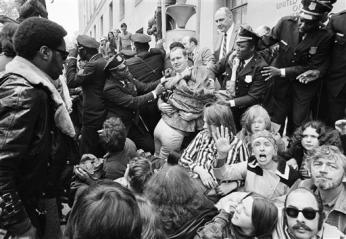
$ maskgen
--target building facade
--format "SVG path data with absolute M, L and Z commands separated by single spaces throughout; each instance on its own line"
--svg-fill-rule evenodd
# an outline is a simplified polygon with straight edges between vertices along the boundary
M 186 3 L 195 5 L 199 7 L 200 14 L 196 14 L 191 17 L 185 28 L 195 30 L 198 23 L 199 25 L 199 33 L 198 37 L 201 45 L 206 46 L 212 49 L 217 33 L 214 22 L 214 14 L 217 9 L 223 6 L 227 6 L 232 10 L 234 17 L 234 21 L 242 24 L 246 23 L 255 28 L 261 25 L 266 25 L 270 27 L 276 24 L 280 17 L 287 15 L 296 14 L 299 12 L 301 5 L 301 0 L 187 0 Z M 148 20 L 154 16 L 158 4 L 158 0 L 79 0 L 79 29 L 82 34 L 90 35 L 98 40 L 102 37 L 107 36 L 107 33 L 116 29 L 120 29 L 120 24 L 124 22 L 128 25 L 128 31 L 133 33 L 142 28 L 145 33 L 148 25 Z M 346 9 L 346 1 L 337 1 L 332 12 L 337 12 Z

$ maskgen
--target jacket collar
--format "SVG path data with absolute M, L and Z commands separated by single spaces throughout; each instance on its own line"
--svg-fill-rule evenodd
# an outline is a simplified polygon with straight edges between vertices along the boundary
M 31 85 L 36 86 L 40 85 L 47 89 L 50 93 L 51 100 L 54 102 L 55 106 L 54 120 L 56 125 L 61 131 L 63 133 L 71 137 L 75 137 L 75 130 L 68 112 L 64 102 L 59 93 L 53 84 L 53 80 L 44 72 L 37 67 L 29 61 L 17 55 L 13 60 L 6 65 L 6 73 L 12 73 L 17 74 L 21 76 L 28 81 Z

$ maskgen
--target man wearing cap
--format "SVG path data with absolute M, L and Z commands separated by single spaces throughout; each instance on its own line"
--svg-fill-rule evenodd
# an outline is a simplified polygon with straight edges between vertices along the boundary
M 129 70 L 136 79 L 142 82 L 147 83 L 156 81 L 162 77 L 162 73 L 164 69 L 165 50 L 158 48 L 150 48 L 149 43 L 152 38 L 144 34 L 136 33 L 131 35 L 131 40 L 133 41 L 136 53 L 136 55 L 126 60 L 126 65 L 128 66 Z M 140 113 L 150 132 L 153 133 L 155 127 L 161 117 L 160 111 L 158 110 L 156 100 L 151 103 L 145 105 L 140 109 Z
M 292 128 L 288 128 L 288 133 L 290 133 L 308 119 L 312 101 L 318 90 L 321 82 L 317 80 L 310 82 L 301 81 L 298 76 L 302 73 L 308 70 L 317 69 L 321 72 L 321 76 L 325 75 L 329 64 L 329 54 L 332 42 L 332 34 L 327 31 L 323 26 L 321 22 L 324 13 L 329 10 L 329 6 L 318 1 L 302 0 L 303 8 L 299 16 L 291 16 L 283 17 L 272 30 L 271 35 L 272 44 L 279 43 L 279 50 L 277 58 L 273 61 L 272 66 L 267 67 L 262 71 L 262 75 L 268 79 L 273 78 L 274 82 L 271 88 L 271 94 L 268 101 L 265 105 L 271 116 L 273 122 L 277 123 L 283 126 L 287 115 L 292 112 Z
M 250 106 L 261 103 L 267 90 L 267 84 L 264 80 L 264 78 L 260 73 L 263 67 L 267 65 L 265 61 L 261 56 L 257 54 L 256 49 L 257 42 L 259 38 L 251 29 L 249 26 L 241 26 L 236 42 L 237 46 L 237 50 L 232 55 L 230 51 L 226 58 L 222 59 L 216 66 L 217 76 L 223 74 L 225 77 L 225 84 L 227 99 L 234 115 L 235 122 L 238 130 L 241 130 L 240 120 L 242 115 L 246 110 Z
M 104 88 L 104 97 L 106 106 L 108 113 L 107 118 L 114 116 L 120 117 L 123 122 L 124 123 L 128 133 L 128 138 L 134 141 L 138 149 L 143 149 L 144 151 L 153 153 L 154 149 L 154 144 L 153 137 L 150 135 L 146 126 L 139 114 L 139 108 L 156 100 L 158 96 L 162 94 L 165 88 L 159 83 L 164 83 L 164 78 L 148 83 L 144 83 L 137 80 L 133 76 L 129 71 L 124 59 L 120 54 L 118 54 L 108 60 L 105 69 L 106 75 L 107 77 Z
M 98 139 L 99 139 L 97 131 L 101 129 L 106 116 L 106 113 L 103 98 L 103 90 L 105 79 L 104 68 L 106 64 L 106 61 L 98 51 L 99 44 L 95 39 L 85 35 L 79 35 L 77 38 L 78 49 L 71 49 L 67 64 L 67 68 L 66 73 L 67 83 L 70 88 L 82 87 L 83 97 L 83 105 L 82 124 L 80 150 L 80 154 L 91 153 L 98 157 L 102 157 L 104 153 Z M 84 69 L 78 70 L 77 65 L 77 54 L 79 55 L 80 59 L 87 62 L 84 67 Z

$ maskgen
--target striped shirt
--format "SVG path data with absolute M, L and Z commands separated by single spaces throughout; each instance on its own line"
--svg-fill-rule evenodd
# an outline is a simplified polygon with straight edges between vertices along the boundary
M 215 179 L 213 171 L 213 164 L 217 157 L 217 151 L 214 140 L 209 136 L 208 130 L 203 130 L 197 134 L 197 135 L 184 151 L 179 161 L 179 164 L 193 172 L 196 167 L 201 167 L 209 172 L 211 176 Z M 236 137 L 234 137 L 231 143 L 231 148 L 228 154 L 226 164 L 232 164 L 241 162 L 246 161 L 249 157 L 249 153 L 246 147 L 241 140 Z

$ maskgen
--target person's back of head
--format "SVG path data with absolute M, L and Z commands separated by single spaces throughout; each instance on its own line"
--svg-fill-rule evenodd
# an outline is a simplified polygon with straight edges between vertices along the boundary
M 158 215 L 155 210 L 155 209 L 148 199 L 141 197 L 138 196 L 136 197 L 140 211 L 142 223 L 142 234 L 141 239 L 166 239 L 167 237 L 164 231 L 163 231 L 161 223 Z
M 127 179 L 131 188 L 134 193 L 138 194 L 142 194 L 145 186 L 148 181 L 154 173 L 151 162 L 146 158 L 142 157 L 135 157 L 130 161 L 128 170 Z
M 14 23 L 6 23 L 1 30 L 0 35 L 0 43 L 2 50 L 2 51 L 6 56 L 10 57 L 14 57 L 16 54 L 14 48 L 13 41 L 13 37 L 18 27 L 18 24 Z
M 126 130 L 125 126 L 119 117 L 111 117 L 104 122 L 103 127 L 100 134 L 101 141 L 102 141 L 107 152 L 111 152 L 113 153 L 122 151 L 124 149 L 126 138 Z
M 66 237 L 70 239 L 115 239 L 140 239 L 141 235 L 142 225 L 139 208 L 136 200 L 133 194 L 127 189 L 114 182 L 103 182 L 91 186 L 81 193 L 77 198 L 72 209 L 67 225 L 65 233 Z

